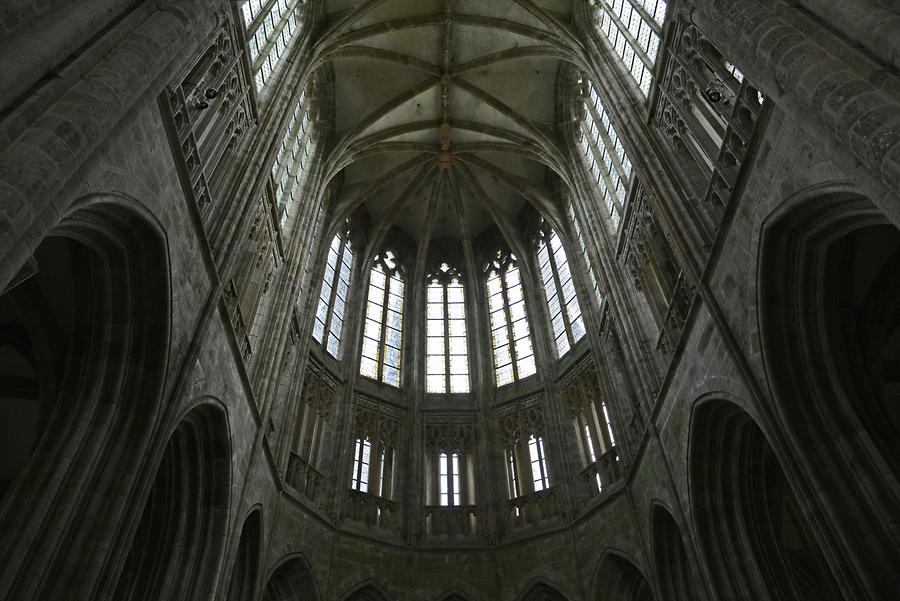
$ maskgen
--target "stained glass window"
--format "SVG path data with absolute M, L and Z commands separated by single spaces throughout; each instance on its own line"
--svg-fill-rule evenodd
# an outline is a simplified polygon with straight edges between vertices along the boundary
M 501 250 L 487 267 L 487 284 L 488 306 L 490 313 L 492 343 L 496 385 L 499 387 L 533 375 L 536 370 L 520 275 L 516 258 L 512 253 L 505 254 Z
M 313 337 L 321 343 L 331 356 L 338 358 L 340 353 L 345 307 L 348 297 L 353 257 L 352 247 L 349 237 L 349 229 L 345 226 L 344 230 L 335 235 L 329 248 L 317 312 L 313 329 Z
M 667 5 L 665 0 L 596 0 L 595 7 L 597 28 L 645 97 L 649 96 L 654 67 L 659 51 Z
M 277 72 L 287 51 L 299 37 L 303 27 L 306 0 L 248 0 L 242 5 L 241 10 L 247 41 L 247 50 L 257 92 L 261 93 L 270 81 L 273 74 Z
M 467 393 L 470 389 L 469 378 L 465 299 L 464 288 L 460 274 L 445 262 L 436 271 L 428 276 L 427 291 L 426 391 L 430 393 Z
M 579 143 L 581 147 L 585 164 L 606 208 L 613 229 L 617 229 L 623 214 L 632 172 L 632 164 L 624 150 L 619 137 L 607 113 L 593 84 L 588 82 L 586 86 L 585 107 L 585 118 L 581 128 Z
M 405 286 L 398 262 L 391 251 L 386 251 L 375 258 L 375 265 L 371 268 L 363 333 L 363 341 L 360 362 L 360 374 L 396 387 L 400 384 L 404 291 Z
M 575 289 L 575 283 L 562 242 L 557 233 L 544 222 L 538 238 L 538 260 L 541 277 L 547 301 L 553 333 L 559 357 L 564 356 L 578 340 L 584 336 L 585 330 L 580 307 Z

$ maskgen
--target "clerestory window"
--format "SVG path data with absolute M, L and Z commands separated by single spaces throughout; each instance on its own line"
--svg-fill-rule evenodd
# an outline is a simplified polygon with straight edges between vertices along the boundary
M 545 222 L 539 232 L 538 245 L 538 261 L 558 356 L 562 357 L 586 334 L 580 306 L 576 294 L 575 283 L 561 239 Z
M 353 256 L 352 246 L 349 237 L 349 226 L 345 224 L 345 228 L 334 237 L 329 248 L 317 312 L 313 329 L 313 336 L 333 358 L 339 358 L 343 328 L 345 306 L 348 298 Z
M 400 266 L 392 252 L 388 250 L 377 256 L 370 273 L 360 364 L 360 374 L 367 377 L 396 387 L 400 385 L 403 314 L 403 307 L 405 286 Z
M 283 233 L 287 233 L 291 220 L 298 212 L 303 186 L 310 172 L 316 147 L 316 140 L 310 100 L 304 90 L 300 95 L 286 127 L 271 171 L 279 215 L 279 221 Z
M 428 276 L 427 295 L 426 391 L 430 393 L 467 393 L 470 389 L 469 376 L 465 297 L 463 284 L 459 272 L 444 262 L 437 270 Z
M 665 0 L 594 0 L 597 30 L 604 38 L 640 90 L 644 97 L 649 97 L 653 76 L 654 67 L 658 57 L 667 5 Z
M 587 93 L 585 97 L 585 118 L 582 124 L 580 144 L 586 166 L 607 210 L 613 229 L 617 229 L 623 215 L 632 173 L 632 165 L 593 84 L 587 83 Z
M 486 269 L 488 302 L 490 314 L 493 353 L 496 385 L 499 387 L 533 375 L 536 370 L 520 275 L 516 257 L 512 254 L 499 251 Z
M 262 92 L 278 69 L 293 43 L 300 37 L 304 23 L 304 16 L 307 0 L 248 0 L 241 6 L 241 11 L 247 39 L 247 49 L 257 93 Z

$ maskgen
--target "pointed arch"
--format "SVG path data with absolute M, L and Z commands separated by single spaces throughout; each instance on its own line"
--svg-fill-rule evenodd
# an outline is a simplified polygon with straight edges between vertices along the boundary
M 8 445 L 18 440 L 18 460 L 9 474 L 9 486 L 0 505 L 0 563 L 8 574 L 47 573 L 51 565 L 66 565 L 66 570 L 36 586 L 26 578 L 7 578 L 0 586 L 0 597 L 17 599 L 65 596 L 76 578 L 80 586 L 92 586 L 109 575 L 109 564 L 96 560 L 121 544 L 120 521 L 132 511 L 132 495 L 141 484 L 140 475 L 153 451 L 153 442 L 162 414 L 169 337 L 171 304 L 168 247 L 164 228 L 138 201 L 121 195 L 93 194 L 74 201 L 33 251 L 23 249 L 29 242 L 22 240 L 9 256 L 26 252 L 30 257 L 19 266 L 4 265 L 19 274 L 0 296 L 4 324 L 9 315 L 15 323 L 0 333 L 0 345 L 30 359 L 40 382 L 31 391 L 37 396 L 17 402 L 38 403 L 36 423 L 14 425 L 24 440 L 2 436 L 0 452 L 10 458 Z M 18 390 L 14 396 L 23 396 L 29 390 Z M 19 308 L 7 313 L 9 305 Z
M 257 505 L 245 519 L 241 530 L 235 557 L 231 569 L 231 574 L 226 597 L 227 601 L 254 601 L 258 586 L 261 557 L 263 528 L 262 523 L 262 509 Z
M 650 522 L 653 561 L 659 582 L 660 597 L 674 601 L 692 601 L 705 597 L 701 588 L 692 576 L 687 550 L 681 529 L 669 510 L 657 502 L 652 505 Z
M 763 432 L 752 417 L 739 406 L 729 401 L 712 399 L 698 402 L 691 419 L 689 438 L 689 490 L 695 528 L 714 586 L 724 599 L 840 599 L 838 586 L 824 559 L 815 537 L 776 455 Z
M 600 560 L 594 580 L 594 586 L 590 599 L 601 601 L 654 601 L 655 597 L 652 588 L 642 572 L 631 559 L 618 552 L 612 551 L 607 551 Z
M 900 536 L 886 516 L 894 514 L 900 499 L 900 379 L 895 366 L 900 362 L 900 229 L 866 197 L 849 187 L 824 185 L 797 191 L 763 222 L 759 246 L 758 299 L 762 354 L 773 392 L 771 412 L 784 431 L 794 460 L 815 492 L 808 500 L 829 520 L 823 522 L 824 535 L 845 549 L 835 557 L 851 573 L 856 573 L 871 597 L 900 588 L 900 576 L 891 567 Z M 852 513 L 833 509 L 839 507 L 855 507 Z M 858 532 L 870 532 L 872 536 L 860 537 Z
M 529 585 L 516 597 L 516 601 L 568 601 L 568 599 L 563 593 L 558 585 L 545 578 L 539 577 L 533 579 Z
M 320 597 L 312 571 L 305 557 L 299 554 L 295 554 L 282 558 L 276 565 L 269 577 L 261 601 L 318 601 Z
M 368 581 L 354 588 L 351 593 L 342 598 L 345 601 L 392 601 L 391 597 L 377 584 L 371 581 Z
M 224 405 L 214 400 L 204 399 L 182 418 L 170 437 L 143 509 L 118 581 L 114 597 L 123 600 L 149 600 L 176 596 L 183 599 L 203 599 L 213 587 L 219 570 L 227 526 L 231 487 L 231 449 L 229 428 Z

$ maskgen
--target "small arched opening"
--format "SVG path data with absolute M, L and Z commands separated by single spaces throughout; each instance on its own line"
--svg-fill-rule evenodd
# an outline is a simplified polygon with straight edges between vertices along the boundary
M 690 439 L 690 494 L 696 528 L 714 585 L 723 598 L 733 599 L 838 600 L 837 586 L 777 458 L 762 431 L 748 414 L 735 404 L 725 401 L 711 401 L 701 404 L 693 418 Z
M 223 408 L 217 405 L 202 404 L 191 411 L 183 418 L 171 436 L 145 505 L 114 595 L 115 599 L 135 601 L 175 598 L 187 600 L 205 598 L 213 588 L 225 537 L 230 490 L 231 452 L 227 422 Z

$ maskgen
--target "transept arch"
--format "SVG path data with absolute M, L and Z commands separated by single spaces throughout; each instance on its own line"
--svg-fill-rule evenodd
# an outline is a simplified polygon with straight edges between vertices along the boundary
M 245 520 L 241 530 L 235 557 L 231 569 L 231 578 L 228 586 L 227 601 L 254 601 L 258 584 L 260 568 L 263 530 L 262 525 L 262 510 L 257 507 L 252 510 Z
M 896 367 L 900 362 L 900 229 L 868 199 L 854 191 L 831 186 L 800 190 L 764 222 L 760 244 L 758 272 L 759 317 L 764 362 L 773 392 L 775 418 L 782 424 L 805 475 L 817 483 L 811 486 L 827 491 L 820 501 L 833 526 L 847 533 L 865 531 L 873 534 L 865 538 L 833 534 L 856 545 L 857 552 L 835 557 L 837 562 L 858 564 L 845 570 L 868 582 L 850 585 L 886 592 L 900 585 L 899 577 L 887 578 L 883 574 L 896 572 L 886 565 L 877 566 L 863 559 L 873 548 L 897 549 L 897 530 L 885 520 L 900 500 L 900 377 Z M 849 514 L 833 508 L 851 506 L 858 508 Z
M 115 598 L 135 601 L 174 597 L 185 599 L 202 599 L 211 589 L 219 572 L 228 520 L 231 488 L 231 446 L 227 420 L 224 407 L 218 403 L 204 402 L 190 410 L 180 421 L 170 437 L 146 501 L 116 588 Z
M 343 599 L 346 601 L 392 601 L 390 597 L 381 589 L 381 587 L 373 583 L 369 583 L 360 586 L 353 592 Z
M 73 595 L 72 581 L 91 588 L 102 574 L 103 562 L 96 561 L 96 555 L 106 553 L 118 520 L 127 514 L 129 501 L 161 415 L 170 322 L 169 264 L 166 238 L 162 226 L 138 203 L 127 197 L 99 194 L 78 199 L 43 240 L 0 295 L 3 316 L 0 348 L 5 355 L 15 354 L 16 373 L 11 374 L 18 417 L 4 422 L 20 431 L 16 438 L 3 437 L 1 454 L 15 462 L 5 465 L 8 488 L 0 506 L 0 563 L 8 573 L 40 572 L 65 553 L 65 570 L 36 584 L 1 578 L 0 597 L 23 599 Z M 39 377 L 40 385 L 29 386 L 29 372 Z M 57 523 L 53 529 L 40 526 L 48 522 Z
M 517 601 L 568 601 L 567 597 L 554 585 L 544 579 L 538 579 L 533 584 L 517 597 Z
M 617 552 L 607 551 L 599 562 L 590 598 L 599 601 L 655 601 L 655 596 L 651 587 L 641 571 L 632 560 Z
M 653 560 L 659 584 L 660 596 L 673 601 L 690 601 L 698 599 L 702 594 L 701 589 L 692 577 L 689 558 L 681 529 L 672 514 L 659 503 L 654 503 L 651 512 L 651 537 Z
M 318 601 L 319 597 L 311 569 L 304 557 L 296 555 L 282 560 L 272 572 L 268 580 L 262 597 L 262 601 Z
M 797 498 L 773 449 L 757 423 L 744 409 L 729 401 L 709 400 L 698 404 L 691 419 L 688 460 L 690 499 L 695 527 L 714 587 L 724 599 L 840 599 L 836 582 L 819 548 L 810 524 L 800 509 Z

